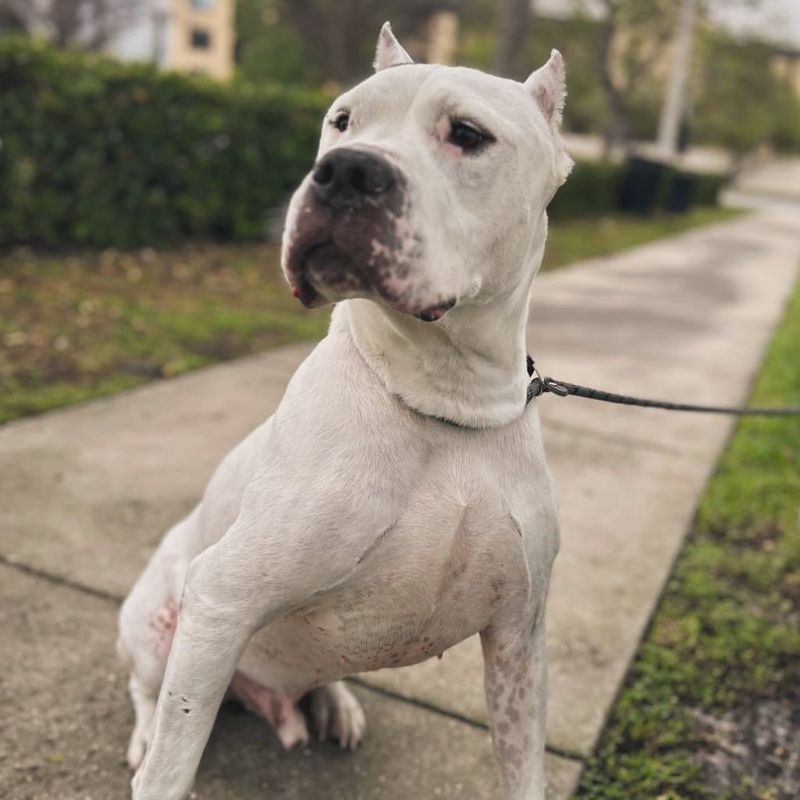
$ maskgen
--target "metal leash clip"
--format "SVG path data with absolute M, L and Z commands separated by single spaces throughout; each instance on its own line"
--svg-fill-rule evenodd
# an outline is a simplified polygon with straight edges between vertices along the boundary
M 528 401 L 547 392 L 563 397 L 569 394 L 568 389 L 550 377 L 543 377 L 536 366 L 534 361 L 529 355 L 527 358 L 527 365 L 528 373 L 532 378 L 528 388 Z
M 558 396 L 563 397 L 568 396 L 569 392 L 567 388 L 553 379 L 545 376 L 544 380 L 545 390 L 550 392 Z

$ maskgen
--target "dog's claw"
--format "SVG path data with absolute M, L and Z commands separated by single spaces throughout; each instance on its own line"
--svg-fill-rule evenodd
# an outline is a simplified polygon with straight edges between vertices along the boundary
M 315 718 L 316 728 L 320 741 L 326 741 L 329 733 L 336 738 L 342 750 L 355 750 L 362 740 L 366 727 L 366 720 L 360 704 L 343 682 L 336 682 L 315 690 L 312 697 L 312 712 Z

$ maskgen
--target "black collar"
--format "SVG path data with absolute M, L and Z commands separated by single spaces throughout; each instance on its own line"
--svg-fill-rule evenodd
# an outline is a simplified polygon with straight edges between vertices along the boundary
M 529 355 L 526 355 L 526 367 L 527 373 L 531 380 L 527 388 L 525 405 L 526 409 L 534 397 L 538 396 L 544 391 L 548 390 L 545 386 L 544 382 L 536 370 L 533 358 Z M 470 426 L 464 425 L 448 418 L 431 415 L 433 419 L 450 426 L 468 430 L 479 430 Z

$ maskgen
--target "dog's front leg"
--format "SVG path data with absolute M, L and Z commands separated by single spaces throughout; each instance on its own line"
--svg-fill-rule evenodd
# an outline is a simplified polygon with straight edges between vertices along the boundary
M 544 759 L 546 708 L 546 662 L 543 607 L 539 612 L 505 616 L 496 620 L 481 633 L 485 673 L 485 684 L 493 743 L 509 800 L 545 800 Z
M 183 800 L 190 791 L 199 762 L 220 704 L 245 646 L 260 623 L 268 617 L 270 609 L 281 607 L 281 597 L 268 597 L 262 572 L 250 568 L 241 547 L 231 548 L 229 544 L 233 529 L 218 544 L 208 549 L 194 560 L 187 576 L 176 630 L 156 710 L 154 735 L 144 761 L 132 783 L 134 800 Z

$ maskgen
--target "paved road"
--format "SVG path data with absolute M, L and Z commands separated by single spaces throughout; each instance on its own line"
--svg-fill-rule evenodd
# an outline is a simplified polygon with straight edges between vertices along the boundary
M 0 429 L 0 619 L 4 633 L 0 657 L 0 695 L 4 723 L 0 740 L 0 796 L 13 800 L 101 800 L 125 797 L 124 745 L 132 719 L 113 648 L 116 606 L 167 525 L 192 506 L 219 457 L 274 408 L 293 369 L 310 347 L 298 345 L 194 373 L 185 377 Z M 543 398 L 540 403 L 549 455 L 561 497 L 563 538 L 550 600 L 551 706 L 549 732 L 550 798 L 568 797 L 592 749 L 693 515 L 698 496 L 729 433 L 730 420 L 603 406 L 575 399 Z M 772 212 L 746 217 L 604 259 L 586 262 L 537 279 L 529 338 L 531 350 L 545 371 L 566 380 L 657 397 L 733 403 L 742 401 L 798 271 L 800 244 L 795 218 Z M 405 800 L 410 797 L 493 799 L 499 790 L 487 736 L 477 643 L 470 640 L 436 660 L 415 667 L 363 676 L 356 689 L 366 706 L 371 730 L 361 752 L 343 755 L 327 744 L 284 755 L 267 728 L 251 715 L 224 708 L 203 764 L 195 795 L 203 800 L 243 800 L 255 797 Z

